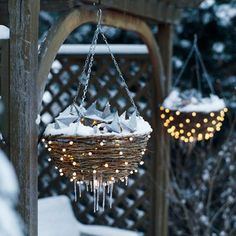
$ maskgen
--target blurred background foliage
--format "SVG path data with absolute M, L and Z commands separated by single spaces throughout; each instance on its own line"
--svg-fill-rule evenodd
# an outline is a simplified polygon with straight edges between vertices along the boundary
M 201 4 L 199 9 L 188 9 L 183 12 L 183 17 L 180 23 L 175 26 L 173 65 L 173 80 L 179 72 L 190 49 L 193 41 L 194 34 L 198 34 L 198 44 L 208 71 L 211 76 L 212 82 L 217 94 L 224 98 L 229 109 L 222 131 L 215 136 L 211 141 L 198 143 L 197 145 L 191 146 L 177 142 L 171 140 L 172 151 L 170 169 L 170 187 L 166 195 L 169 200 L 170 207 L 169 220 L 169 229 L 170 235 L 213 236 L 236 236 L 236 230 L 236 137 L 235 124 L 236 102 L 236 49 L 235 45 L 236 31 L 236 0 L 206 0 Z M 107 36 L 111 44 L 115 43 L 120 44 L 137 44 L 142 43 L 135 33 L 129 32 L 123 30 L 110 27 L 105 27 Z M 66 42 L 71 44 L 84 43 L 90 43 L 95 25 L 83 25 L 73 32 Z M 40 42 L 44 39 L 45 33 L 58 16 L 54 13 L 50 13 L 42 12 L 40 18 Z M 194 61 L 190 61 L 189 69 L 189 73 L 185 73 L 183 77 L 184 82 L 189 81 L 191 69 L 194 68 Z M 154 34 L 158 34 L 158 27 L 151 22 L 149 22 Z

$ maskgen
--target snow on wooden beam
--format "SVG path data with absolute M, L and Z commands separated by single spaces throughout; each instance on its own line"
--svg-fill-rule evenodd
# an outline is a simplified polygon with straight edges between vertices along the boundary
M 111 50 L 113 53 L 114 54 L 123 54 L 121 55 L 130 54 L 128 55 L 132 54 L 132 55 L 136 54 L 140 55 L 141 54 L 147 55 L 148 53 L 148 49 L 146 45 L 139 44 L 135 45 L 123 44 L 112 44 L 114 45 L 110 45 Z M 66 55 L 71 54 L 69 55 L 80 54 L 88 54 L 90 46 L 89 44 L 65 44 L 61 46 L 58 53 L 61 54 Z M 99 44 L 101 45 L 97 45 L 95 50 L 96 54 L 108 54 L 109 52 L 107 46 L 103 44 Z

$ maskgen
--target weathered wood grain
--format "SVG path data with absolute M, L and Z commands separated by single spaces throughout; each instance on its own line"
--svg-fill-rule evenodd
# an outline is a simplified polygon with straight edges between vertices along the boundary
M 37 97 L 36 78 L 38 67 L 38 28 L 39 6 L 39 0 L 9 0 L 10 30 L 11 28 L 10 43 L 10 81 L 9 104 L 10 140 L 9 138 L 10 152 L 10 157 L 16 170 L 20 186 L 20 190 L 19 209 L 25 223 L 28 235 L 33 236 L 37 236 L 37 130 L 35 122 L 37 114 Z
M 154 176 L 156 184 L 155 193 L 155 207 L 154 211 L 155 219 L 157 219 L 156 224 L 154 224 L 154 229 L 155 235 L 168 236 L 168 197 L 169 175 L 170 149 L 169 138 L 166 133 L 160 120 L 160 111 L 158 106 L 156 106 L 156 113 L 155 111 L 156 119 L 156 128 L 157 132 L 155 133 L 156 139 L 157 149 L 160 151 L 156 155 L 155 169 L 156 171 Z M 171 87 L 172 75 L 172 65 L 173 43 L 173 26 L 170 24 L 159 24 L 158 29 L 157 41 L 160 48 L 161 53 L 163 61 L 165 78 L 164 83 L 164 97 L 167 96 Z
M 104 9 L 112 9 L 124 13 L 132 14 L 141 17 L 164 23 L 176 23 L 180 20 L 181 14 L 183 8 L 192 7 L 197 7 L 203 0 L 152 0 L 146 1 L 148 0 L 137 0 L 133 1 L 123 0 L 63 0 L 65 1 L 59 0 L 41 0 L 41 9 L 49 11 L 64 11 L 83 5 L 88 5 L 88 4 L 92 6 L 94 3 Z

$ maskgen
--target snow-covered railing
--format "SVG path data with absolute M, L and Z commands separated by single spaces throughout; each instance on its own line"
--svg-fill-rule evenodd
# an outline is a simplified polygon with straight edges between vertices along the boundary
M 110 47 L 113 54 L 120 54 L 124 55 L 127 54 L 147 55 L 148 53 L 148 49 L 146 45 L 142 44 L 111 44 Z M 61 46 L 58 53 L 61 54 L 65 55 L 82 54 L 88 54 L 89 50 L 90 44 L 65 44 Z M 95 50 L 96 54 L 107 54 L 109 53 L 106 45 L 104 44 L 101 44 L 97 45 Z

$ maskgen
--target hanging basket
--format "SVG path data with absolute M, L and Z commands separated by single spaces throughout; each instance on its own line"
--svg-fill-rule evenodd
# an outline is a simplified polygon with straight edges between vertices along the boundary
M 111 205 L 112 191 L 114 183 L 120 181 L 128 183 L 128 176 L 138 171 L 138 166 L 144 164 L 142 157 L 145 153 L 148 140 L 152 131 L 151 125 L 140 116 L 121 71 L 111 50 L 101 26 L 101 9 L 98 13 L 99 20 L 87 58 L 82 72 L 80 78 L 78 89 L 73 104 L 68 107 L 55 119 L 55 123 L 49 124 L 46 129 L 42 140 L 50 155 L 49 161 L 53 161 L 61 176 L 65 175 L 70 178 L 71 182 L 74 182 L 76 200 L 77 184 L 81 190 L 81 184 L 85 184 L 87 190 L 91 189 L 94 194 L 94 211 L 99 210 L 99 196 L 101 191 L 103 196 L 103 209 L 105 205 L 105 194 L 106 188 L 110 195 L 110 207 Z M 100 34 L 106 44 L 118 73 L 121 80 L 121 86 L 125 89 L 133 107 L 133 112 L 128 118 L 125 111 L 120 117 L 117 112 L 112 112 L 108 102 L 103 111 L 98 110 L 96 102 L 86 109 L 84 105 L 93 63 L 98 36 Z M 81 87 L 83 87 L 83 94 L 80 105 L 76 105 Z
M 225 105 L 222 99 L 217 99 L 219 108 L 215 107 L 212 103 L 212 110 L 207 110 L 208 105 L 204 104 L 202 108 L 200 106 L 202 105 L 194 105 L 196 109 L 194 110 L 188 109 L 193 104 L 188 104 L 188 105 L 179 109 L 173 108 L 172 106 L 168 106 L 168 97 L 160 108 L 160 116 L 163 122 L 163 124 L 169 134 L 176 139 L 178 139 L 187 143 L 192 142 L 198 141 L 207 140 L 213 137 L 215 132 L 221 130 L 222 124 L 224 120 L 225 114 L 228 110 Z M 197 106 L 199 110 L 197 112 Z M 206 108 L 204 111 L 204 107 Z
M 142 157 L 146 150 L 147 142 L 149 138 L 149 133 L 145 134 L 141 134 L 120 136 L 115 135 L 97 136 L 72 136 L 68 137 L 60 136 L 49 136 L 45 137 L 45 142 L 48 147 L 48 150 L 53 161 L 62 175 L 68 176 L 72 181 L 76 179 L 78 181 L 93 181 L 94 174 L 103 182 L 109 184 L 110 181 L 124 181 L 131 174 L 137 171 L 139 164 L 143 165 Z
M 224 100 L 219 98 L 215 93 L 204 64 L 199 50 L 197 44 L 197 39 L 195 35 L 194 44 L 180 73 L 175 82 L 174 87 L 171 92 L 160 107 L 160 116 L 163 122 L 163 124 L 169 134 L 176 139 L 186 142 L 186 143 L 198 141 L 207 140 L 213 137 L 216 131 L 220 131 L 224 120 L 225 114 L 228 110 L 225 105 Z M 193 89 L 187 90 L 181 92 L 176 86 L 183 74 L 193 54 L 195 52 L 196 72 L 198 83 L 198 90 Z M 207 97 L 203 97 L 201 90 L 200 71 L 200 66 L 203 72 L 203 76 L 206 80 L 211 91 L 211 94 Z

